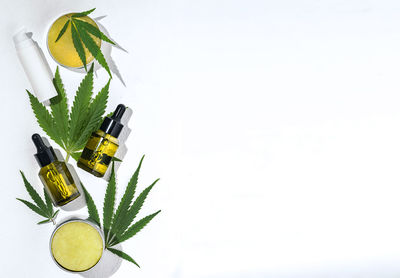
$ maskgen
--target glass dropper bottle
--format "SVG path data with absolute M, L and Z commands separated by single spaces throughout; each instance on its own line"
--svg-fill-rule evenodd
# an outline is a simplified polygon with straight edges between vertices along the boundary
M 119 146 L 119 142 L 118 138 L 124 126 L 121 122 L 121 119 L 127 108 L 123 104 L 119 104 L 111 117 L 105 117 L 105 118 L 99 130 L 93 132 L 86 145 L 82 153 L 77 165 L 86 171 L 98 177 L 103 177 L 106 172 L 109 165 Z
M 65 163 L 65 162 L 58 160 L 52 146 L 49 147 L 44 144 L 42 137 L 38 134 L 33 134 L 32 139 L 37 149 L 37 153 L 34 155 L 38 163 L 41 168 L 38 174 L 46 190 L 55 206 L 62 206 L 66 204 L 80 196 L 80 194 L 72 176 Z

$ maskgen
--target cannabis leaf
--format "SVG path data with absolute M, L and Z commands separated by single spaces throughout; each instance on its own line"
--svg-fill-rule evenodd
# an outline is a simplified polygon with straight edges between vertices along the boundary
M 87 33 L 86 29 L 80 29 L 78 24 L 74 23 L 71 24 L 74 24 L 77 31 L 79 35 L 79 37 L 82 41 L 86 47 L 92 54 L 98 62 L 100 65 L 104 67 L 111 77 L 111 72 L 107 63 L 104 56 L 99 47 L 90 35 L 91 34 Z
M 144 155 L 141 159 L 137 168 L 130 180 L 127 186 L 114 217 L 112 229 L 112 233 L 116 235 L 121 233 L 120 232 L 120 228 L 118 232 L 116 229 L 117 227 L 121 227 L 120 222 L 124 221 L 125 220 L 125 216 L 127 213 L 131 204 L 135 193 L 138 180 L 138 178 L 140 170 L 144 157 Z
M 28 94 L 31 106 L 36 118 L 39 125 L 47 134 L 51 139 L 64 148 L 64 146 L 59 134 L 55 128 L 54 129 L 55 124 L 54 119 L 50 113 L 43 104 L 39 102 L 37 98 L 27 90 L 26 90 Z
M 96 223 L 99 227 L 101 227 L 100 220 L 97 208 L 91 196 L 82 183 L 81 184 L 85 194 L 85 198 L 88 210 L 89 218 L 90 219 Z
M 99 129 L 100 125 L 104 118 L 103 115 L 106 107 L 102 104 L 107 103 L 109 90 L 110 80 L 108 82 L 101 90 L 91 102 L 87 109 L 87 115 L 84 121 L 83 126 L 85 127 L 82 132 L 78 137 L 75 144 L 76 149 L 83 149 L 88 139 L 93 131 Z
M 135 235 L 147 225 L 157 214 L 161 212 L 160 210 L 156 212 L 141 219 L 135 223 L 130 227 L 118 238 L 119 237 L 114 238 L 114 241 L 111 242 L 111 246 L 122 242 L 127 240 Z
M 87 114 L 90 110 L 88 108 L 91 102 L 92 93 L 93 89 L 93 65 L 87 74 L 80 84 L 75 96 L 71 110 L 69 126 L 70 126 L 70 138 L 75 144 L 78 139 L 86 125 L 87 121 Z
M 78 13 L 73 14 L 72 17 L 83 17 L 88 15 L 93 12 L 96 8 L 93 8 L 93 9 L 86 11 Z
M 79 26 L 81 27 L 91 34 L 101 39 L 102 40 L 112 44 L 115 45 L 115 43 L 111 40 L 103 33 L 96 27 L 89 23 L 88 22 L 76 19 L 75 18 L 75 23 Z
M 129 256 L 129 255 L 124 252 L 120 250 L 109 247 L 110 248 L 107 248 L 109 251 L 122 258 L 128 261 L 133 263 L 140 268 L 139 264 L 134 261 L 134 259 Z
M 66 94 L 59 72 L 58 66 L 53 81 L 54 85 L 58 94 L 58 95 L 50 100 L 51 104 L 51 108 L 52 114 L 54 121 L 54 127 L 57 131 L 59 135 L 66 135 L 61 138 L 64 147 L 68 146 L 69 122 L 69 114 Z
M 23 172 L 20 171 L 25 187 L 28 192 L 34 203 L 18 198 L 15 198 L 19 201 L 25 204 L 30 209 L 46 219 L 37 223 L 38 224 L 42 224 L 52 222 L 55 226 L 55 219 L 59 211 L 60 210 L 54 211 L 53 205 L 49 196 L 45 189 L 44 194 L 45 199 L 44 201 L 32 186 L 27 180 Z
M 127 211 L 124 218 L 123 218 L 119 220 L 118 225 L 119 229 L 115 231 L 116 237 L 119 238 L 121 243 L 123 238 L 122 235 L 125 231 L 126 233 L 129 226 L 133 221 L 139 212 L 146 198 L 153 186 L 160 180 L 158 179 L 155 181 L 140 194 L 134 202 L 133 204 Z
M 86 60 L 85 48 L 89 51 L 98 62 L 101 66 L 105 68 L 111 79 L 111 71 L 101 50 L 97 43 L 93 40 L 92 36 L 96 37 L 102 40 L 111 44 L 115 45 L 115 43 L 99 30 L 99 28 L 79 18 L 87 16 L 93 12 L 95 9 L 94 7 L 93 9 L 86 11 L 78 13 L 74 13 L 70 16 L 58 35 L 55 42 L 57 42 L 65 33 L 69 26 L 71 26 L 71 34 L 74 47 L 78 54 L 83 64 L 86 71 L 87 59 Z
M 85 69 L 86 72 L 87 70 L 86 56 L 85 52 L 84 47 L 78 32 L 75 24 L 71 24 L 71 31 L 72 39 L 74 47 L 78 54 L 82 62 Z M 94 54 L 93 56 L 95 57 Z
M 72 156 L 75 161 L 79 159 L 81 151 L 84 147 L 92 132 L 98 129 L 103 119 L 108 101 L 110 80 L 107 83 L 94 98 L 92 98 L 93 92 L 93 64 L 80 84 L 75 96 L 70 113 L 68 107 L 68 100 L 60 74 L 58 66 L 53 81 L 58 95 L 50 100 L 50 111 L 41 103 L 38 100 L 34 95 L 27 91 L 32 109 L 39 125 L 53 141 L 57 143 L 67 154 L 66 161 Z
M 148 194 L 158 180 L 155 181 L 140 194 L 134 202 L 133 200 L 140 170 L 144 156 L 143 156 L 140 161 L 139 165 L 130 180 L 126 188 L 123 196 L 116 211 L 114 211 L 115 207 L 116 181 L 114 166 L 114 161 L 111 170 L 111 176 L 106 191 L 103 208 L 103 230 L 105 234 L 105 246 L 109 251 L 134 264 L 139 266 L 129 255 L 112 247 L 129 239 L 135 235 L 147 225 L 160 211 L 160 210 L 141 219 L 134 223 L 133 223 L 136 216 L 140 210 Z M 92 198 L 85 188 L 84 189 L 88 208 L 89 218 L 93 220 L 100 225 L 100 221 L 97 208 L 94 203 Z
M 106 191 L 103 208 L 103 225 L 105 234 L 106 242 L 108 241 L 109 236 L 109 232 L 112 220 L 114 209 L 115 201 L 116 187 L 116 183 L 114 165 L 114 161 L 112 164 L 112 169 L 110 178 Z
M 70 21 L 67 21 L 61 30 L 58 36 L 57 37 L 55 42 L 56 42 L 60 39 L 67 29 L 70 23 Z

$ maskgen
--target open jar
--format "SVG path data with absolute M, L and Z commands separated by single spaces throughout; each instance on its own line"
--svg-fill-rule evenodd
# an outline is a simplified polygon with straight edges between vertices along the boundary
M 59 267 L 67 272 L 80 273 L 88 271 L 98 264 L 103 255 L 105 243 L 104 240 L 104 234 L 97 224 L 89 220 L 77 218 L 69 218 L 58 225 L 53 232 L 50 239 L 50 250 L 52 258 Z
M 68 24 L 68 26 L 65 32 L 57 42 L 56 41 L 60 32 L 73 13 L 69 13 L 61 16 L 54 21 L 51 25 L 47 34 L 47 39 L 46 37 L 48 51 L 55 62 L 62 66 L 72 70 L 76 70 L 83 69 L 84 65 L 81 60 L 75 47 L 72 37 L 72 23 Z M 83 46 L 85 54 L 87 67 L 94 62 L 95 58 L 88 50 L 85 46 Z M 89 16 L 85 16 L 78 19 L 88 23 L 100 30 L 100 28 L 93 18 L 92 20 Z M 90 35 L 96 45 L 101 48 L 102 44 L 102 40 L 92 35 Z

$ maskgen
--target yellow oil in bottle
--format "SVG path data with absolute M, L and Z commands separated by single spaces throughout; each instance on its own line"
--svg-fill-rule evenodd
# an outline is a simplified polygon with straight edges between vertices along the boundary
M 47 41 L 48 49 L 51 55 L 55 61 L 64 66 L 74 68 L 80 68 L 84 66 L 74 46 L 72 38 L 71 27 L 71 22 L 62 37 L 56 42 L 56 40 L 61 30 L 69 18 L 71 17 L 72 13 L 59 17 L 54 23 L 53 23 L 48 32 Z M 86 59 L 86 64 L 88 64 L 94 60 L 94 56 L 90 53 L 86 47 L 84 47 Z M 89 17 L 85 16 L 78 19 L 87 22 L 98 28 L 97 24 Z M 100 47 L 101 45 L 101 40 L 95 36 L 91 35 L 96 44 Z
M 85 147 L 78 162 L 78 167 L 79 167 L 89 172 L 98 177 L 102 177 L 106 172 L 110 163 L 118 148 L 118 139 L 108 134 L 101 130 L 93 132 Z
M 119 104 L 111 117 L 105 117 L 98 131 L 93 132 L 86 145 L 82 153 L 77 165 L 86 171 L 98 177 L 103 177 L 106 172 L 111 161 L 117 151 L 119 144 L 118 138 L 124 126 L 121 122 L 121 119 L 126 109 L 126 108 L 123 104 Z
M 34 155 L 41 168 L 39 172 L 39 176 L 46 190 L 55 206 L 63 206 L 81 195 L 67 166 L 64 161 L 59 161 L 52 147 L 44 144 L 42 137 L 38 134 L 33 134 L 32 139 L 37 149 L 37 153 Z
M 39 173 L 39 176 L 42 182 L 45 186 L 53 202 L 57 206 L 61 206 L 75 199 L 80 196 L 80 194 L 68 169 L 65 163 L 59 161 L 55 161 L 43 167 L 42 167 Z

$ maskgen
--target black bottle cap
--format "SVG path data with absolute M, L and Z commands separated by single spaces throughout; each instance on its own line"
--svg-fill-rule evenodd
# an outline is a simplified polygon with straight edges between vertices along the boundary
M 54 151 L 52 147 L 47 147 L 44 143 L 41 136 L 38 134 L 32 134 L 32 139 L 37 149 L 37 154 L 34 155 L 35 158 L 40 166 L 41 167 L 43 167 L 55 161 L 56 161 L 56 156 Z
M 110 135 L 116 138 L 118 137 L 122 130 L 123 126 L 120 121 L 126 109 L 126 108 L 123 104 L 119 104 L 111 117 L 105 117 L 105 118 L 100 128 L 100 130 L 101 130 Z

